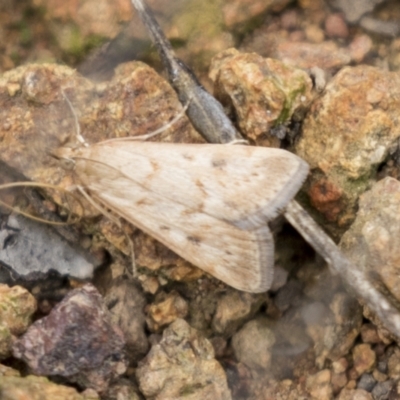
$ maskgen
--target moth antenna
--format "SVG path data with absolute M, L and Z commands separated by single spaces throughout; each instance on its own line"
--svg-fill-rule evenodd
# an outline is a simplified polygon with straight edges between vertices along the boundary
M 129 246 L 129 250 L 131 257 L 132 277 L 137 277 L 137 272 L 135 260 L 134 246 L 132 241 L 128 234 L 123 228 L 119 218 L 117 218 L 113 215 L 108 212 L 104 207 L 97 202 L 84 190 L 82 186 L 77 186 L 78 191 L 81 193 L 90 204 L 107 218 L 115 224 L 124 234 Z
M 144 141 L 149 139 L 167 130 L 179 120 L 185 113 L 189 106 L 191 99 L 192 98 L 190 98 L 185 105 L 173 119 L 161 127 L 150 133 L 142 135 L 130 137 L 108 139 L 98 144 L 104 144 L 109 142 L 120 141 L 140 140 Z
M 80 126 L 79 123 L 77 115 L 73 106 L 63 90 L 61 89 L 62 96 L 63 96 L 70 109 L 70 110 L 73 115 L 75 123 L 76 137 L 77 139 L 83 146 L 88 147 L 89 145 L 85 140 L 81 134 Z
M 4 184 L 0 185 L 0 190 L 18 187 L 33 187 L 48 188 L 63 191 L 73 198 L 79 204 L 82 214 L 84 209 L 82 204 L 78 197 L 73 194 L 65 189 L 49 184 L 32 182 L 26 181 L 28 182 L 16 182 Z M 12 211 L 19 214 L 38 222 L 56 226 L 64 226 L 74 224 L 80 221 L 81 217 L 79 216 L 74 220 L 70 220 L 71 213 L 68 217 L 68 221 L 64 222 L 58 221 L 52 221 L 41 218 L 25 212 L 4 202 L 0 199 L 0 204 Z

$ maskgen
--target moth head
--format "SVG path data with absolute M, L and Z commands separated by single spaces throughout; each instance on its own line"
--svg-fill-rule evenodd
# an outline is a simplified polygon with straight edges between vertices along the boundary
M 75 149 L 67 147 L 61 147 L 57 149 L 52 151 L 51 155 L 59 160 L 63 168 L 68 169 L 73 169 L 75 165 L 75 161 L 77 149 Z

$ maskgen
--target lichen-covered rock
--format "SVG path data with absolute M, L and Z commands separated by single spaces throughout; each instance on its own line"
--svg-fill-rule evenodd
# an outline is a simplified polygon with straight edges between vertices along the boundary
M 306 186 L 312 205 L 330 222 L 343 227 L 354 217 L 354 210 L 358 197 L 368 188 L 371 179 L 375 177 L 379 164 L 383 162 L 400 136 L 400 128 L 398 122 L 398 110 L 400 106 L 400 74 L 392 73 L 368 66 L 344 67 L 328 84 L 323 95 L 314 102 L 303 123 L 303 132 L 296 146 L 296 153 L 309 163 L 312 172 L 310 180 Z
M 6 366 L 2 364 L 0 364 L 0 376 L 12 376 L 17 377 L 21 376 L 20 372 L 15 369 L 8 366 Z
M 270 326 L 268 319 L 264 318 L 259 318 L 248 322 L 232 337 L 232 347 L 237 360 L 244 363 L 250 368 L 256 371 L 268 370 L 270 368 L 271 358 L 271 348 L 275 342 L 275 337 L 273 331 Z
M 258 310 L 264 301 L 264 297 L 261 295 L 256 295 L 248 293 L 235 291 L 229 291 L 218 299 L 215 313 L 212 322 L 212 328 L 215 333 L 229 337 L 247 320 L 251 318 Z
M 210 70 L 210 76 L 214 83 L 214 92 L 217 98 L 225 105 L 230 108 L 231 113 L 235 115 L 241 131 L 248 137 L 254 140 L 263 135 L 269 133 L 272 128 L 276 128 L 276 134 L 280 139 L 280 129 L 284 131 L 283 127 L 291 122 L 292 118 L 300 118 L 308 108 L 314 96 L 311 79 L 305 71 L 288 66 L 277 60 L 262 57 L 255 53 L 241 53 L 234 49 L 229 49 L 214 57 Z M 271 144 L 278 146 L 278 141 L 271 138 Z
M 393 296 L 400 302 L 400 267 L 399 263 L 400 257 L 400 181 L 387 177 L 373 185 L 372 189 L 361 196 L 357 216 L 351 227 L 342 237 L 340 244 L 342 250 L 358 268 L 363 269 L 381 280 Z
M 83 394 L 79 394 L 75 388 L 56 384 L 43 377 L 31 376 L 24 377 L 6 376 L 0 376 L 0 397 L 4 400 L 20 400 L 24 399 L 35 400 L 52 400 L 56 399 L 69 400 L 97 400 L 100 398 L 91 392 L 87 397 Z
M 337 399 L 338 400 L 373 400 L 374 398 L 371 393 L 368 392 L 362 389 L 343 389 Z
M 188 310 L 188 304 L 177 292 L 173 291 L 167 294 L 161 293 L 153 304 L 149 305 L 147 315 L 147 325 L 151 331 L 157 331 L 162 327 L 171 323 L 177 319 L 186 317 Z
M 353 352 L 353 367 L 358 374 L 361 375 L 366 372 L 370 372 L 375 365 L 376 361 L 376 355 L 369 344 L 359 344 L 354 347 Z
M 10 330 L 7 325 L 5 325 L 0 322 L 0 359 L 4 359 L 10 356 L 12 347 L 13 339 Z
M 31 322 L 31 319 L 37 307 L 37 303 L 34 297 L 25 289 L 19 286 L 10 287 L 1 283 L 0 285 L 0 359 L 7 358 L 11 353 L 12 344 L 13 340 L 13 336 L 19 336 L 26 331 Z
M 306 390 L 311 395 L 311 399 L 320 400 L 331 400 L 332 398 L 331 371 L 327 369 L 320 371 L 313 375 L 308 376 L 306 382 Z
M 320 43 L 295 42 L 285 41 L 285 42 L 278 44 L 273 56 L 280 60 L 286 64 L 298 68 L 312 68 L 313 66 L 317 66 L 325 70 L 338 70 L 339 68 L 349 64 L 352 60 L 351 54 L 348 50 L 340 48 L 335 42 L 327 41 Z
M 127 354 L 131 363 L 135 363 L 141 359 L 148 351 L 149 345 L 145 330 L 145 320 L 144 309 L 147 303 L 143 293 L 139 285 L 133 281 L 121 276 L 114 280 L 109 288 L 104 300 L 110 312 L 113 323 L 119 326 L 125 336 Z
M 125 344 L 122 332 L 112 324 L 111 317 L 100 295 L 92 285 L 88 284 L 82 288 L 73 290 L 53 309 L 49 315 L 35 322 L 21 338 L 13 344 L 13 355 L 17 358 L 24 360 L 35 374 L 51 376 L 61 376 L 84 387 L 89 387 L 99 391 L 105 391 L 112 380 L 124 373 L 127 367 L 127 362 L 123 349 Z
M 209 399 L 218 400 L 225 400 L 232 399 L 227 385 L 225 373 L 221 366 L 214 358 L 214 353 L 211 343 L 192 328 L 182 319 L 178 319 L 163 332 L 163 337 L 160 343 L 153 346 L 144 360 L 140 362 L 136 374 L 140 390 L 148 400 L 186 399 L 197 400 Z
M 37 304 L 35 299 L 26 289 L 19 286 L 10 287 L 6 285 L 0 284 L 0 302 L 1 306 L 0 311 L 0 319 L 1 323 L 7 325 L 13 335 L 18 336 L 25 332 L 31 322 L 32 315 L 36 310 Z
M 276 11 L 284 9 L 289 2 L 288 0 L 228 0 L 229 1 L 224 0 L 222 9 L 225 23 L 229 28 L 239 24 L 244 23 L 258 16 L 266 13 L 269 11 Z

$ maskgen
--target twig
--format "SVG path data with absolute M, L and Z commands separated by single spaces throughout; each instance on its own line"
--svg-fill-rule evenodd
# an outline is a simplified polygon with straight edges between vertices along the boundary
M 151 37 L 158 51 L 168 76 L 169 81 L 177 93 L 182 104 L 186 104 L 190 101 L 187 114 L 194 126 L 203 137 L 210 143 L 224 143 L 243 139 L 230 120 L 226 117 L 222 105 L 211 95 L 207 92 L 199 82 L 191 70 L 180 60 L 176 57 L 172 48 L 168 40 L 165 36 L 150 10 L 142 0 L 132 0 L 133 5 L 137 11 L 142 21 L 148 30 Z

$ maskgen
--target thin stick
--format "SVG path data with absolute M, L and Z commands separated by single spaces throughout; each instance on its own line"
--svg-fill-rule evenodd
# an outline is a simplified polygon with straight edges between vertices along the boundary
M 177 93 L 182 104 L 186 104 L 190 98 L 190 103 L 187 112 L 189 118 L 196 129 L 208 142 L 215 143 L 221 143 L 230 142 L 239 139 L 243 139 L 230 120 L 226 117 L 222 105 L 210 94 L 203 87 L 189 68 L 180 60 L 176 56 L 171 45 L 158 24 L 151 11 L 143 0 L 131 0 L 133 5 L 147 29 L 159 53 L 161 60 L 168 75 L 168 80 Z
M 365 272 L 349 261 L 332 240 L 315 222 L 310 216 L 296 201 L 292 200 L 288 205 L 284 214 L 285 218 L 298 230 L 306 241 L 323 257 L 330 267 L 332 273 L 340 275 L 345 282 L 365 303 L 369 308 L 373 310 L 383 323 L 386 328 L 399 340 L 400 338 L 400 315 L 398 309 L 388 301 L 387 297 L 382 294 L 369 280 Z

